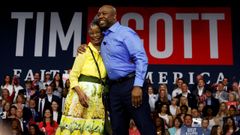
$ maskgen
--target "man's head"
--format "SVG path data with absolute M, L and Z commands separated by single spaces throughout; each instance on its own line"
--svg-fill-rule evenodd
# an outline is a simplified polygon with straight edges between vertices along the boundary
M 181 88 L 183 82 L 184 82 L 182 78 L 179 78 L 176 83 L 177 83 L 178 88 Z
M 209 124 L 209 120 L 206 118 L 205 117 L 202 121 L 202 128 L 207 129 Z
M 233 82 L 232 85 L 232 90 L 236 92 L 238 92 L 239 87 L 239 83 L 237 82 Z
M 186 83 L 182 83 L 181 90 L 182 88 L 182 93 L 187 93 L 188 91 L 188 84 Z
M 30 89 L 32 88 L 32 84 L 33 84 L 31 79 L 29 77 L 25 82 L 25 88 L 29 90 Z
M 45 71 L 45 79 L 49 79 L 49 81 L 51 77 L 51 73 L 47 71 L 46 73 Z
M 52 95 L 53 91 L 53 87 L 50 85 L 49 84 L 46 88 L 46 92 L 48 95 Z
M 222 81 L 224 86 L 227 86 L 228 82 L 228 78 L 226 77 L 224 77 L 223 81 Z
M 203 79 L 203 75 L 200 74 L 196 76 L 196 78 L 197 84 L 199 80 L 202 79 Z
M 222 92 L 224 88 L 224 84 L 221 82 L 219 82 L 217 86 L 217 90 L 221 92 L 221 90 Z
M 190 127 L 191 127 L 192 123 L 192 116 L 190 114 L 186 114 L 184 117 L 184 122 L 185 126 Z
M 29 104 L 29 108 L 34 109 L 36 106 L 36 101 L 34 99 L 30 99 Z
M 38 72 L 37 71 L 34 75 L 34 80 L 36 81 L 40 81 L 41 77 L 40 73 Z
M 205 83 L 206 82 L 202 79 L 199 79 L 198 82 L 198 86 L 200 87 L 204 87 Z
M 12 83 L 15 85 L 19 85 L 20 79 L 19 81 L 19 76 L 15 75 L 13 77 Z
M 18 108 L 16 112 L 16 116 L 19 120 L 20 119 L 23 117 L 23 110 L 19 108 Z
M 39 96 L 41 99 L 45 98 L 46 96 L 46 90 L 44 89 L 42 89 L 38 92 L 40 93 Z
M 192 108 L 191 112 L 192 116 L 192 117 L 196 118 L 199 117 L 199 113 L 197 109 L 196 108 Z
M 99 9 L 97 14 L 98 22 L 99 20 L 99 24 L 101 28 L 101 29 L 105 30 L 111 27 L 117 20 L 116 18 L 117 14 L 116 10 L 113 6 L 109 5 L 104 5 L 100 8 Z
M 210 88 L 206 89 L 206 95 L 207 97 L 211 97 L 212 95 L 212 90 L 213 89 Z

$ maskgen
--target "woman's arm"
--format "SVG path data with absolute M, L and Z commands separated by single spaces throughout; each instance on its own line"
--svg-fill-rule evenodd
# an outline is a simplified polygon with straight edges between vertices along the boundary
M 78 79 L 81 73 L 83 65 L 84 65 L 86 59 L 85 56 L 86 53 L 82 53 L 84 54 L 78 54 L 76 58 L 75 59 L 72 69 L 70 73 L 69 79 L 70 81 L 70 88 L 74 89 L 77 94 L 78 94 L 79 98 L 79 100 L 82 106 L 87 107 L 88 107 L 87 99 L 88 101 L 88 99 L 85 93 L 80 89 Z
M 81 103 L 81 105 L 87 108 L 88 106 L 88 102 L 87 104 L 88 98 L 85 93 L 81 90 L 79 86 L 75 86 L 77 87 L 74 87 L 74 89 L 78 95 L 80 103 Z

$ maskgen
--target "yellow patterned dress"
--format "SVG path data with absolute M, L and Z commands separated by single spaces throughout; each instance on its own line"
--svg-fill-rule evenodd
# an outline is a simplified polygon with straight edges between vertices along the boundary
M 65 110 L 63 113 L 60 124 L 56 132 L 56 135 L 103 135 L 104 129 L 104 116 L 105 118 L 104 106 L 102 102 L 102 90 L 103 86 L 101 84 L 91 81 L 79 81 L 79 78 L 81 75 L 87 77 L 99 78 L 99 76 L 96 65 L 93 58 L 89 48 L 87 48 L 85 53 L 77 55 L 74 62 L 70 75 L 70 90 L 67 96 L 65 104 Z M 89 42 L 89 46 L 93 51 L 93 53 L 98 64 L 102 78 L 105 78 L 107 74 L 101 57 L 99 53 L 95 47 Z M 81 90 L 83 90 L 89 99 L 88 101 L 89 107 L 85 108 L 80 104 L 79 99 L 77 93 L 72 89 L 76 86 L 79 86 Z

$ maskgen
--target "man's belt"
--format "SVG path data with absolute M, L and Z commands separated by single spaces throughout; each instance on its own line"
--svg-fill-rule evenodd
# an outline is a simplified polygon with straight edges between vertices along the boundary
M 124 77 L 122 77 L 118 79 L 114 80 L 110 80 L 110 83 L 121 83 L 126 81 L 134 77 L 135 77 L 135 72 L 133 72 Z

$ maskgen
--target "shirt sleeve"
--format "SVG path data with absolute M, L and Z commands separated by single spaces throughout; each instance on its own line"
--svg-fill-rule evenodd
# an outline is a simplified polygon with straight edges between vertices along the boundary
M 86 52 L 83 54 L 78 54 L 75 59 L 72 69 L 70 73 L 69 79 L 70 81 L 70 87 L 71 89 L 77 86 L 78 86 L 78 79 L 81 73 L 82 68 L 85 60 L 85 55 L 84 55 Z
M 147 71 L 148 63 L 148 59 L 142 42 L 138 35 L 132 30 L 128 30 L 125 34 L 124 32 L 125 37 L 124 39 L 124 43 L 126 46 L 129 52 L 131 58 L 134 63 L 135 63 L 136 67 L 135 73 L 136 75 L 134 83 L 134 86 L 138 86 L 142 87 L 144 82 L 146 73 Z

